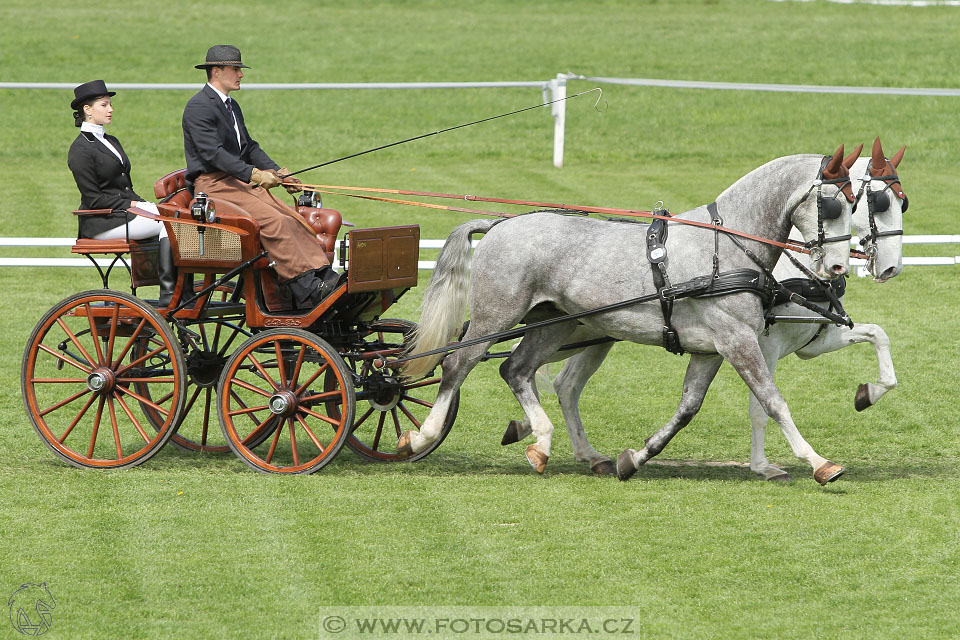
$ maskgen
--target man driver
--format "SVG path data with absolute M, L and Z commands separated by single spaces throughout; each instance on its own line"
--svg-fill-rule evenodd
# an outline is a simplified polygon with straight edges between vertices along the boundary
M 277 173 L 290 173 L 274 162 L 248 133 L 240 106 L 230 97 L 230 93 L 239 89 L 247 65 L 243 64 L 239 49 L 231 45 L 216 45 L 209 48 L 204 62 L 194 67 L 206 70 L 207 84 L 187 102 L 183 113 L 182 124 L 188 181 L 193 183 L 194 193 L 204 192 L 213 199 L 227 202 L 243 210 L 259 223 L 261 243 L 272 259 L 281 282 L 290 289 L 298 308 L 314 307 L 336 287 L 338 275 L 330 266 L 323 247 L 316 238 L 313 231 L 295 210 L 282 203 L 268 192 L 281 183 Z M 300 190 L 296 185 L 285 186 L 290 194 Z

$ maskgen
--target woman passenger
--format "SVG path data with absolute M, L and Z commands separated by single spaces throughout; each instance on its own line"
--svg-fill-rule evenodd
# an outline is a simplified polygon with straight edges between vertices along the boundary
M 80 216 L 79 237 L 101 240 L 118 239 L 144 240 L 158 237 L 160 245 L 158 259 L 160 286 L 159 307 L 168 307 L 175 285 L 175 271 L 165 225 L 161 222 L 131 213 L 126 210 L 133 206 L 158 214 L 157 204 L 145 201 L 133 191 L 130 173 L 130 161 L 116 137 L 106 134 L 104 128 L 111 122 L 113 110 L 111 99 L 117 93 L 108 91 L 103 80 L 93 80 L 74 88 L 75 98 L 71 103 L 76 127 L 80 127 L 80 133 L 71 145 L 68 155 L 68 164 L 81 195 L 80 210 L 111 209 L 111 214 Z

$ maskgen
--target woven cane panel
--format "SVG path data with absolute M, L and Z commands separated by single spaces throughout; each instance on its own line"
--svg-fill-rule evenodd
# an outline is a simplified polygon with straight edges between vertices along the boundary
M 180 257 L 186 259 L 220 261 L 241 261 L 241 246 L 239 236 L 217 229 L 206 229 L 204 236 L 204 254 L 200 255 L 200 244 L 198 227 L 189 225 L 173 224 L 173 228 L 178 242 Z

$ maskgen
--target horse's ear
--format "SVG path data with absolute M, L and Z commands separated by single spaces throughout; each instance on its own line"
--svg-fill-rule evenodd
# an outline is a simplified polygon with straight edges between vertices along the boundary
M 838 175 L 840 167 L 842 163 L 843 157 L 844 146 L 841 144 L 835 152 L 823 171 L 824 174 Z
M 894 168 L 897 168 L 903 157 L 905 150 L 905 145 L 892 157 L 890 161 Z
M 876 137 L 872 149 L 870 174 L 875 177 L 881 176 L 886 173 L 886 157 L 879 137 Z
M 843 160 L 843 165 L 849 170 L 857 160 L 859 157 L 863 147 L 862 142 L 850 155 L 846 156 Z

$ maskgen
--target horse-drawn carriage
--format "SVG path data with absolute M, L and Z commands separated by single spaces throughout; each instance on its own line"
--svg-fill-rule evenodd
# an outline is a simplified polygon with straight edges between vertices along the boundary
M 382 317 L 395 301 L 418 282 L 418 225 L 350 230 L 338 248 L 346 272 L 337 288 L 314 309 L 296 309 L 282 287 L 260 242 L 258 224 L 248 216 L 187 190 L 182 169 L 158 180 L 154 186 L 177 266 L 177 283 L 169 306 L 159 308 L 135 295 L 139 287 L 157 284 L 157 242 L 78 240 L 72 252 L 90 257 L 98 267 L 104 289 L 80 292 L 57 303 L 42 317 L 27 342 L 20 379 L 26 410 L 40 438 L 61 458 L 81 468 L 126 468 L 147 461 L 168 442 L 193 451 L 232 451 L 251 467 L 263 472 L 312 473 L 330 462 L 345 444 L 365 458 L 388 461 L 396 459 L 396 438 L 407 428 L 417 429 L 430 407 L 439 377 L 405 383 L 385 362 L 402 350 L 415 323 Z M 342 222 L 338 211 L 322 208 L 309 191 L 296 205 L 332 260 Z M 132 295 L 109 288 L 109 276 L 119 264 L 130 274 Z M 105 270 L 93 257 L 113 256 Z M 456 405 L 448 412 L 448 430 L 456 415 Z M 218 419 L 223 440 L 210 425 Z M 104 211 L 80 211 L 77 215 L 98 215 Z

